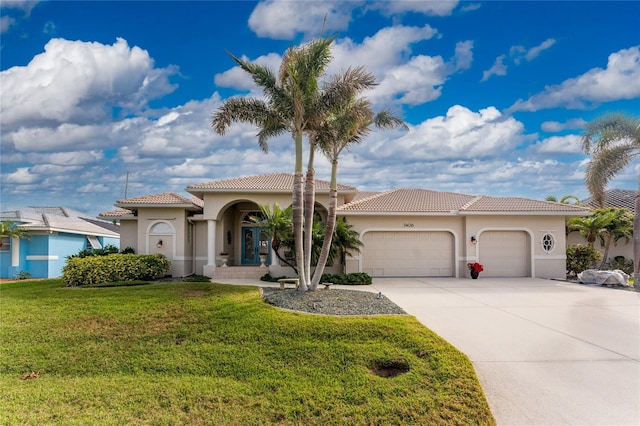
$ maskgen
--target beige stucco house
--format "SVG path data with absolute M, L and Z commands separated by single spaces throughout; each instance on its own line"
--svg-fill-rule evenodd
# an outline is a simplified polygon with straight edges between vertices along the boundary
M 360 253 L 347 258 L 346 264 L 334 266 L 334 272 L 365 272 L 375 277 L 423 276 L 428 277 L 465 277 L 469 275 L 467 262 L 480 262 L 485 267 L 481 277 L 528 277 L 565 278 L 565 218 L 590 214 L 586 207 L 515 197 L 494 197 L 434 191 L 423 189 L 396 189 L 384 192 L 359 192 L 355 187 L 340 185 L 338 215 L 346 219 L 360 235 L 363 245 Z M 138 253 L 162 253 L 171 259 L 173 276 L 199 274 L 222 278 L 259 277 L 268 271 L 274 276 L 293 275 L 292 269 L 279 265 L 276 257 L 271 252 L 262 267 L 259 252 L 271 250 L 264 230 L 249 218 L 259 211 L 259 205 L 277 203 L 284 207 L 291 205 L 292 174 L 275 173 L 264 175 L 221 180 L 191 185 L 185 189 L 194 197 L 187 198 L 177 194 L 167 193 L 118 200 L 115 204 L 120 210 L 100 214 L 104 218 L 117 218 L 120 222 L 122 248 L 131 247 Z M 321 218 L 326 217 L 329 189 L 328 181 L 316 180 L 316 208 Z

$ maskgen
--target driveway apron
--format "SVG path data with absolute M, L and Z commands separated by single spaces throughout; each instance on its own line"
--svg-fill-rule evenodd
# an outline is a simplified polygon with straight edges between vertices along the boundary
M 375 278 L 371 289 L 380 292 L 467 355 L 473 363 L 498 425 L 640 425 L 640 293 L 628 291 L 531 278 L 484 278 L 480 275 L 479 280 L 431 278 Z

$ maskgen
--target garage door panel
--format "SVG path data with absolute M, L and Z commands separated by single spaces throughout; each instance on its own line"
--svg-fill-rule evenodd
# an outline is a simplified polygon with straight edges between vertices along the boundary
M 403 232 L 381 231 L 364 233 L 363 240 L 364 246 L 362 250 L 363 266 L 363 271 L 373 276 L 454 276 L 454 247 L 453 236 L 450 232 L 435 231 L 431 232 L 423 231 Z
M 530 269 L 530 243 L 528 234 L 523 231 L 485 231 L 480 236 L 480 262 L 484 267 L 484 271 L 482 275 L 488 277 L 522 277 L 531 276 Z

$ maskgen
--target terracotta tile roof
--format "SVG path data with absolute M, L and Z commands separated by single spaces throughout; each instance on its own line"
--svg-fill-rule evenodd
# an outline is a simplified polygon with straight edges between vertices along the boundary
M 197 193 L 221 190 L 224 191 L 291 191 L 293 187 L 294 175 L 285 173 L 274 173 L 268 174 L 237 178 L 213 181 L 197 184 L 187 186 L 186 190 L 191 193 Z M 330 182 L 328 181 L 316 179 L 316 191 L 325 192 L 329 190 Z M 354 187 L 338 184 L 338 190 L 353 192 L 357 190 Z
M 626 208 L 635 214 L 635 198 L 637 194 L 637 190 L 612 189 L 605 191 L 605 207 Z M 593 198 L 591 197 L 583 201 L 583 203 L 597 209 L 599 207 Z
M 103 212 L 99 213 L 98 217 L 114 218 L 118 218 L 126 215 L 130 215 L 133 214 L 133 211 L 126 209 L 117 209 L 111 211 Z
M 116 207 L 123 207 L 130 208 L 142 206 L 171 206 L 200 209 L 204 206 L 203 200 L 194 197 L 190 198 L 187 198 L 175 193 L 162 193 L 158 194 L 153 194 L 118 200 L 115 203 Z
M 536 213 L 579 214 L 589 212 L 587 208 L 566 204 L 515 197 L 496 197 L 480 196 L 420 189 L 396 189 L 351 202 L 338 208 L 341 213 L 353 212 L 362 213 L 456 213 L 464 214 L 501 213 Z
M 381 192 L 377 191 L 358 191 L 352 201 L 357 201 L 361 200 L 365 198 L 368 198 L 375 195 L 381 194 Z

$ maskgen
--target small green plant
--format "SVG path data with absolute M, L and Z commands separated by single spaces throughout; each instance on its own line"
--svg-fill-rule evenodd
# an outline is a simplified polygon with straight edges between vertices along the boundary
M 571 278 L 575 278 L 577 274 L 583 271 L 594 267 L 602 258 L 602 253 L 593 247 L 577 244 L 567 246 L 566 253 L 566 261 L 567 277 Z
M 23 280 L 28 279 L 32 277 L 32 274 L 26 271 L 22 270 L 17 272 L 16 271 L 15 278 L 18 280 Z
M 119 249 L 113 245 L 107 244 L 101 249 L 95 249 L 89 248 L 80 250 L 77 254 L 68 256 L 67 258 L 82 258 L 94 256 L 104 256 L 118 253 Z
M 121 254 L 135 254 L 135 249 L 134 249 L 131 247 L 127 247 L 120 251 Z

